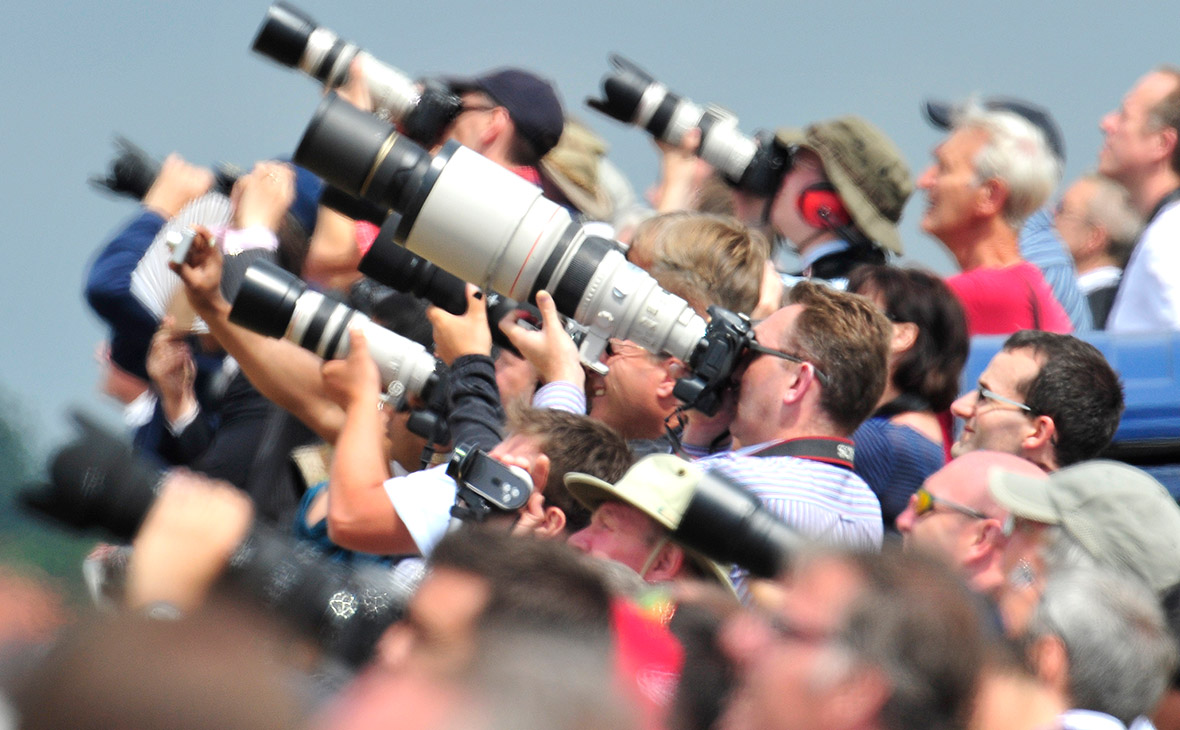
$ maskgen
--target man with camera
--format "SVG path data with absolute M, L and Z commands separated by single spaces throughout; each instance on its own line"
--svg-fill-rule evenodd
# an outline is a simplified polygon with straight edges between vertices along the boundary
M 789 291 L 789 304 L 753 328 L 756 339 L 733 376 L 739 386 L 716 417 L 707 418 L 694 411 L 682 436 L 686 453 L 701 457 L 699 465 L 720 473 L 752 491 L 765 506 L 805 536 L 855 547 L 875 549 L 882 543 L 883 527 L 879 502 L 867 484 L 852 471 L 853 448 L 850 436 L 874 408 L 884 388 L 889 337 L 888 321 L 867 299 L 803 280 Z M 735 450 L 710 454 L 731 435 Z
M 779 129 L 774 143 L 792 152 L 789 167 L 771 200 L 752 197 L 739 189 L 735 193 L 738 214 L 751 224 L 760 220 L 770 224 L 775 234 L 788 240 L 800 257 L 799 276 L 834 281 L 843 281 L 858 264 L 885 264 L 887 251 L 900 255 L 903 251 L 897 227 L 904 206 L 913 189 L 910 171 L 896 145 L 876 127 L 860 117 L 848 116 L 813 124 L 804 129 Z

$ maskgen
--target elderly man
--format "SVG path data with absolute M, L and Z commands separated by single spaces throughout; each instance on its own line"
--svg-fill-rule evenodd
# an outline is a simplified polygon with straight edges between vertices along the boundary
M 569 473 L 565 479 L 567 490 L 592 513 L 589 525 L 570 536 L 567 542 L 578 550 L 596 557 L 616 561 L 634 570 L 645 580 L 652 583 L 665 582 L 683 578 L 701 578 L 714 579 L 731 589 L 725 570 L 703 556 L 671 541 L 671 531 L 677 527 L 683 506 L 688 503 L 700 477 L 684 467 L 687 463 L 671 454 L 656 454 L 644 458 L 613 484 L 587 474 Z
M 1131 208 L 1129 196 L 1125 188 L 1098 174 L 1088 174 L 1075 181 L 1064 193 L 1055 212 L 1054 224 L 1077 266 L 1079 285 L 1086 296 L 1096 329 L 1103 329 L 1118 289 L 1122 274 L 1142 228 L 1140 216 Z
M 928 478 L 911 498 L 908 507 L 898 516 L 897 523 L 905 547 L 923 549 L 947 558 L 976 592 L 994 597 L 1004 582 L 1002 558 L 1007 539 L 1002 529 L 1008 512 L 993 500 L 988 490 L 988 475 L 994 468 L 1033 478 L 1045 478 L 1043 472 L 1032 463 L 1017 456 L 999 452 L 982 450 L 968 453 L 954 460 Z
M 1097 456 L 1109 444 L 1118 426 L 1123 409 L 1122 387 L 1115 372 L 1098 349 L 1072 336 L 1027 329 L 1010 336 L 979 377 L 978 387 L 952 403 L 951 413 L 963 420 L 963 428 L 951 451 L 956 457 L 977 449 L 997 450 L 1021 456 L 1049 472 Z
M 1099 154 L 1098 172 L 1127 187 L 1134 207 L 1147 221 L 1147 226 L 1129 263 L 1106 326 L 1113 331 L 1180 330 L 1180 248 L 1177 244 L 1180 229 L 1180 144 L 1180 68 L 1162 67 L 1143 76 L 1124 98 L 1119 108 L 1102 117 L 1100 127 L 1104 135 L 1104 144 Z
M 946 282 L 964 305 L 970 334 L 1006 334 L 1030 328 L 1061 332 L 1072 332 L 1072 325 L 1038 268 L 1022 259 L 1018 235 L 1026 219 L 1046 202 L 1060 175 L 1058 163 L 1050 151 L 1043 133 L 1023 116 L 1007 111 L 987 111 L 971 105 L 956 116 L 953 131 L 934 151 L 935 162 L 918 179 L 918 187 L 927 192 L 928 205 L 921 222 L 924 231 L 942 241 L 963 271 Z
M 1039 269 L 1069 317 L 1076 331 L 1089 330 L 1093 324 L 1080 284 L 1079 278 L 1063 239 L 1054 231 L 1052 212 L 1046 205 L 1029 215 L 1020 231 L 1019 244 L 1021 257 Z M 1012 112 L 1026 119 L 1042 132 L 1060 170 L 1066 165 L 1064 139 L 1060 128 L 1048 110 L 1026 100 L 1003 96 L 992 96 L 979 99 L 979 104 L 987 110 Z M 955 116 L 961 112 L 961 107 L 945 101 L 927 100 L 923 108 L 926 117 L 937 129 L 948 130 L 952 128 Z

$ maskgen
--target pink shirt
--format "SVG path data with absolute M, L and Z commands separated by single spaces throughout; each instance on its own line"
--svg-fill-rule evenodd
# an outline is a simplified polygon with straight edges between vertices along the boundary
M 965 309 L 969 335 L 1007 335 L 1023 329 L 1036 329 L 1065 334 L 1073 332 L 1071 322 L 1038 268 L 1031 263 L 1022 262 L 1013 266 L 1002 268 L 979 268 L 950 277 L 945 282 L 957 296 Z

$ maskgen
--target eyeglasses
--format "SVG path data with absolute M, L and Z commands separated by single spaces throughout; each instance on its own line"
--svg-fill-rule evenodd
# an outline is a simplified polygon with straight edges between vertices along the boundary
M 747 351 L 755 353 L 759 355 L 768 355 L 799 364 L 810 364 L 820 383 L 826 387 L 829 385 L 829 381 L 825 373 L 808 360 L 795 355 L 767 347 L 751 339 L 746 346 Z
M 980 385 L 976 390 L 976 402 L 975 407 L 977 410 L 990 405 L 995 406 L 1001 403 L 1015 407 L 1032 415 L 1037 415 L 1036 411 L 1026 404 L 1000 395 Z
M 977 519 L 988 519 L 987 515 L 979 511 L 953 501 L 938 497 L 930 493 L 923 487 L 919 487 L 913 495 L 913 505 L 915 516 L 920 517 L 936 509 L 936 507 L 941 506 L 969 517 Z

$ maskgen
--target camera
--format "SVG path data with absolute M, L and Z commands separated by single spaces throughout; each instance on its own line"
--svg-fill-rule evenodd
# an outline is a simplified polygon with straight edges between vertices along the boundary
M 332 31 L 322 27 L 301 11 L 288 3 L 277 2 L 268 9 L 267 15 L 253 42 L 253 50 L 289 67 L 296 68 L 313 77 L 327 88 L 335 88 L 347 82 L 352 61 L 360 59 L 366 84 L 374 105 L 374 114 L 399 126 L 406 135 L 427 146 L 432 146 L 438 142 L 446 128 L 460 112 L 462 105 L 461 99 L 437 82 L 429 81 L 420 86 L 398 70 L 382 63 L 357 46 L 341 39 Z
M 297 163 L 322 176 L 329 184 L 401 213 L 393 239 L 454 275 L 517 300 L 533 302 L 542 288 L 552 294 L 558 311 L 587 328 L 580 349 L 583 361 L 595 363 L 610 337 L 631 340 L 653 352 L 664 352 L 688 361 L 707 329 L 704 320 L 683 300 L 663 290 L 649 274 L 627 261 L 613 241 L 590 235 L 562 207 L 542 197 L 540 189 L 475 152 L 451 141 L 433 156 L 380 121 L 329 95 L 308 127 L 295 154 Z
M 231 558 L 223 582 L 240 594 L 272 610 L 302 632 L 315 638 L 323 650 L 353 666 L 362 665 L 370 656 L 380 635 L 389 624 L 400 618 L 415 586 L 400 583 L 388 569 L 357 571 L 329 561 L 313 549 L 264 525 L 256 524 Z M 130 542 L 140 527 L 167 475 L 135 455 L 130 446 L 79 414 L 74 416 L 81 435 L 58 451 L 50 463 L 51 483 L 24 489 L 19 496 L 25 509 L 77 530 L 103 529 L 118 541 Z
M 115 136 L 116 153 L 105 176 L 95 175 L 89 178 L 90 184 L 100 190 L 131 197 L 136 200 L 142 200 L 158 176 L 162 166 L 162 162 L 124 137 Z M 227 196 L 242 173 L 240 169 L 233 165 L 221 163 L 214 169 L 215 181 L 213 190 Z
M 791 163 L 791 151 L 778 144 L 772 134 L 753 138 L 740 133 L 737 116 L 715 105 L 702 107 L 674 93 L 637 65 L 617 54 L 609 57 L 614 70 L 603 78 L 602 99 L 586 99 L 590 107 L 617 120 L 643 128 L 656 138 L 676 146 L 690 128 L 700 128 L 701 140 L 697 155 L 721 172 L 730 184 L 758 197 L 771 197 L 775 192 Z
M 504 465 L 483 451 L 466 444 L 455 447 L 446 472 L 457 484 L 456 502 L 451 511 L 452 517 L 469 522 L 483 522 L 492 514 L 514 514 L 524 507 L 533 492 L 533 483 L 527 472 L 518 467 Z
M 248 268 L 229 315 L 231 321 L 250 330 L 272 337 L 287 339 L 325 359 L 342 359 L 348 356 L 350 345 L 349 330 L 357 326 L 363 330 L 372 356 L 376 362 L 389 399 L 398 407 L 405 406 L 410 396 L 417 396 L 427 407 L 412 413 L 406 428 L 434 443 L 445 444 L 449 439 L 445 418 L 445 390 L 442 364 L 420 344 L 373 323 L 368 317 L 346 305 L 309 289 L 303 281 L 269 261 L 258 260 Z

